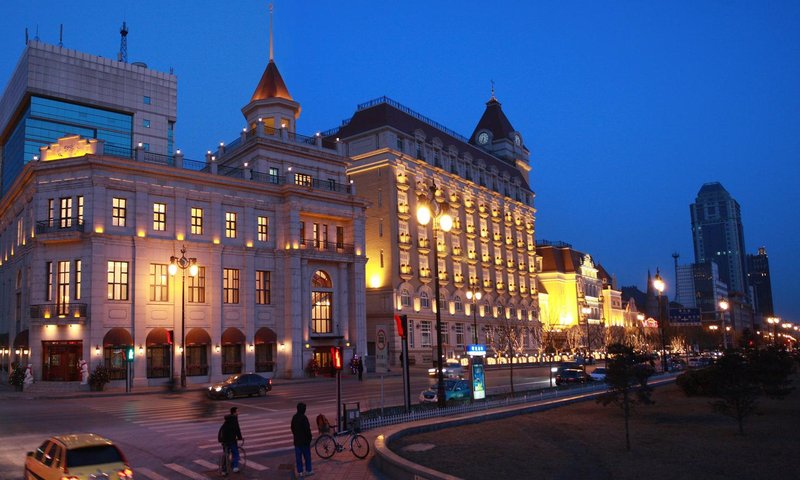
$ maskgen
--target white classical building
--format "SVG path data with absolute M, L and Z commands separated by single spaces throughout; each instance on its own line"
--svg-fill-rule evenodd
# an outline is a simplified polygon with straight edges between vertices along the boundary
M 130 152 L 108 146 L 107 140 L 68 135 L 41 149 L 39 158 L 25 163 L 0 201 L 0 361 L 7 368 L 11 362 L 32 363 L 37 381 L 76 381 L 80 379 L 79 360 L 86 359 L 92 369 L 103 363 L 117 380 L 125 377 L 125 353 L 133 349 L 133 385 L 154 385 L 180 376 L 182 358 L 189 383 L 205 383 L 235 372 L 252 371 L 283 377 L 301 377 L 313 358 L 322 368 L 330 364 L 331 347 L 342 346 L 347 356 L 366 350 L 364 229 L 366 201 L 358 198 L 346 177 L 347 162 L 340 145 L 295 134 L 300 107 L 291 97 L 271 59 L 249 103 L 243 108 L 246 124 L 238 138 L 197 162 L 184 159 L 179 151 L 160 154 L 148 149 L 129 132 Z M 174 258 L 180 259 L 183 248 L 198 270 L 169 268 Z M 124 71 L 130 67 L 80 54 L 88 63 Z M 39 93 L 69 101 L 56 91 Z

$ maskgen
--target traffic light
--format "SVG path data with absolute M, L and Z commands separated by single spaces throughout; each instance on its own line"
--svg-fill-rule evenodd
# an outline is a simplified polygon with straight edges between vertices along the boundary
M 403 315 L 395 314 L 394 317 L 399 335 L 401 338 L 405 338 L 407 333 L 408 323 L 407 319 L 407 315 Z
M 130 362 L 134 361 L 134 347 L 129 345 L 126 349 L 126 358 L 128 362 Z
M 167 333 L 167 343 L 170 345 L 174 344 L 173 343 L 174 335 L 174 331 L 172 330 L 168 330 Z
M 342 370 L 343 366 L 342 353 L 342 347 L 331 347 L 331 351 L 333 363 L 334 370 Z

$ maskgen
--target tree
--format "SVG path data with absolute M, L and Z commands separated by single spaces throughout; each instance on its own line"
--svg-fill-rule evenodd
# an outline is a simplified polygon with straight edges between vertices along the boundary
M 571 353 L 574 353 L 582 343 L 584 336 L 579 325 L 576 325 L 571 327 L 566 330 L 566 346 Z
M 491 326 L 486 329 L 487 344 L 498 356 L 508 357 L 509 361 L 510 382 L 511 394 L 514 397 L 515 391 L 513 373 L 515 357 L 524 351 L 524 341 L 526 333 L 529 332 L 529 327 L 523 324 L 516 319 L 510 319 L 503 315 L 499 318 L 496 318 L 497 324 Z
M 737 421 L 739 434 L 744 434 L 743 428 L 744 420 L 757 411 L 759 397 L 765 395 L 771 398 L 783 398 L 791 392 L 789 377 L 794 369 L 794 364 L 787 352 L 773 348 L 763 350 L 727 351 L 716 363 L 704 369 L 686 372 L 677 378 L 676 382 L 687 396 L 704 396 L 714 399 L 711 404 L 714 411 L 730 417 Z
M 626 446 L 627 451 L 631 451 L 629 421 L 634 409 L 637 404 L 648 405 L 654 403 L 651 399 L 652 388 L 647 383 L 650 376 L 654 374 L 654 369 L 647 362 L 644 356 L 636 352 L 629 346 L 618 344 L 608 346 L 608 351 L 612 358 L 607 362 L 606 373 L 607 392 L 598 397 L 597 402 L 606 406 L 610 404 L 616 405 L 622 409 L 624 419 Z
M 688 352 L 688 343 L 686 340 L 685 336 L 681 335 L 674 335 L 670 340 L 669 347 L 672 352 Z

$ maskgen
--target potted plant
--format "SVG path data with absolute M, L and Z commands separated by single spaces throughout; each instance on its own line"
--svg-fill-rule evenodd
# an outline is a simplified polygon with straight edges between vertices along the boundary
M 98 365 L 90 375 L 88 380 L 90 385 L 91 390 L 96 391 L 102 391 L 104 387 L 110 380 L 110 374 L 108 369 L 103 365 Z
M 9 377 L 9 383 L 14 386 L 16 391 L 22 391 L 24 382 L 25 374 L 25 369 L 21 367 L 15 367 Z

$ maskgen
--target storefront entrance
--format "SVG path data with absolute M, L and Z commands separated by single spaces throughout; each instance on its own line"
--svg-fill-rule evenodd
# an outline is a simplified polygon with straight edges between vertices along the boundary
M 82 341 L 56 341 L 52 342 L 42 342 L 43 346 L 43 360 L 42 381 L 80 381 L 80 370 L 78 366 L 78 362 L 82 357 Z

